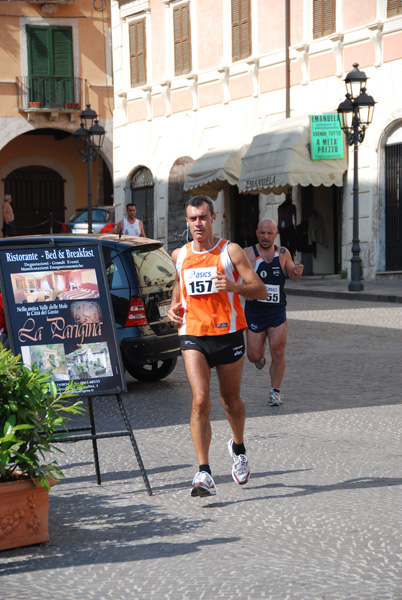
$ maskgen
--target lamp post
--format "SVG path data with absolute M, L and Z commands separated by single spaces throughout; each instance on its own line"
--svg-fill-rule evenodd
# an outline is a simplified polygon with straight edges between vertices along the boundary
M 83 162 L 88 164 L 88 233 L 92 233 L 92 167 L 91 169 L 92 162 L 96 160 L 97 155 L 103 144 L 105 132 L 104 128 L 100 125 L 97 119 L 97 113 L 92 109 L 88 103 L 85 110 L 80 113 L 80 120 L 81 118 L 80 128 L 74 132 L 74 136 L 76 147 L 80 154 Z
M 338 107 L 337 111 L 342 116 L 342 126 L 348 146 L 354 146 L 354 170 L 353 193 L 353 233 L 351 267 L 351 280 L 349 284 L 349 291 L 361 291 L 365 288 L 362 282 L 362 262 L 360 256 L 359 227 L 359 194 L 358 171 L 358 146 L 364 139 L 366 130 L 372 120 L 375 102 L 372 96 L 367 95 L 365 86 L 367 79 L 366 74 L 358 69 L 358 63 L 355 63 L 351 72 L 346 75 L 345 80 L 346 90 L 347 88 L 346 98 Z

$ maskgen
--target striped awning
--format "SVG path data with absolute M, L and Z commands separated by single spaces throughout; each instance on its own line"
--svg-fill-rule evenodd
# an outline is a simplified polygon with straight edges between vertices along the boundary
M 312 160 L 310 152 L 310 121 L 308 115 L 278 121 L 260 134 L 255 136 L 242 160 L 241 171 L 238 186 L 241 193 L 262 193 L 266 194 L 273 193 L 278 194 L 285 193 L 292 187 L 297 185 L 306 186 L 343 186 L 343 175 L 347 169 L 347 151 L 345 146 L 343 159 Z
M 231 185 L 237 185 L 241 169 L 241 161 L 249 145 L 245 145 L 237 149 L 225 149 L 209 151 L 194 161 L 186 176 L 184 184 L 184 190 L 189 192 L 194 195 L 206 195 L 215 200 L 219 192 L 227 183 Z

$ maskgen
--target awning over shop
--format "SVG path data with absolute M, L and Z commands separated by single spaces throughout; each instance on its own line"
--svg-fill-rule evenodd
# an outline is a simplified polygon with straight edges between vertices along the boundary
M 313 161 L 310 154 L 310 125 L 309 116 L 286 119 L 278 121 L 269 128 L 253 138 L 248 150 L 242 160 L 242 166 L 238 186 L 241 193 L 286 193 L 290 186 L 302 185 L 327 186 L 335 185 L 339 187 L 343 186 L 343 175 L 347 168 L 347 150 L 344 146 L 344 159 L 317 160 Z
M 245 145 L 237 149 L 225 149 L 210 151 L 194 161 L 187 175 L 184 184 L 184 190 L 194 194 L 206 195 L 215 200 L 219 192 L 224 186 L 226 181 L 232 185 L 237 185 L 239 178 L 241 167 L 241 161 L 249 145 Z

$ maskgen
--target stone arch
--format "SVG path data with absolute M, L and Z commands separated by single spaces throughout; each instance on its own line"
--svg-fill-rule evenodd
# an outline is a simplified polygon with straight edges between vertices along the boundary
M 10 173 L 18 169 L 35 165 L 46 167 L 58 173 L 64 179 L 64 191 L 65 205 L 67 214 L 72 213 L 75 207 L 74 203 L 75 185 L 73 176 L 69 169 L 61 162 L 51 157 L 40 155 L 26 155 L 13 158 L 1 165 L 0 166 L 0 197 L 4 198 L 4 181 Z
M 178 158 L 173 164 L 169 173 L 168 186 L 168 251 L 170 252 L 174 249 L 182 245 L 186 238 L 186 223 L 184 210 L 185 204 L 192 195 L 184 191 L 184 182 L 187 174 L 193 162 L 192 158 L 188 156 L 184 156 Z

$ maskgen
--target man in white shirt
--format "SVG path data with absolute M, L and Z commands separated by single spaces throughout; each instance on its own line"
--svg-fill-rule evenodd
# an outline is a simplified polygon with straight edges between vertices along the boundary
M 127 213 L 127 217 L 119 221 L 113 231 L 113 233 L 121 234 L 125 235 L 134 236 L 146 237 L 144 229 L 143 222 L 136 218 L 137 209 L 135 204 L 130 203 L 126 205 Z

